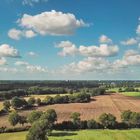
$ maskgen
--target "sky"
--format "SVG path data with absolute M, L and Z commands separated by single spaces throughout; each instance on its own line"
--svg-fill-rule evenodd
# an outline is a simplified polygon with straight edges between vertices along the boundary
M 140 7 L 140 0 L 5 0 L 0 3 L 0 76 L 0 80 L 140 80 Z

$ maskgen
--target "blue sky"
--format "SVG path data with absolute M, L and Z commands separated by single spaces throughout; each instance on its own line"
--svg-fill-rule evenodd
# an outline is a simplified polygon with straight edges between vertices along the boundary
M 97 80 L 112 79 L 116 80 L 123 79 L 131 80 L 134 79 L 140 79 L 139 71 L 140 67 L 140 7 L 140 0 L 105 0 L 107 1 L 99 0 L 25 0 L 5 0 L 0 3 L 0 20 L 1 18 L 0 27 L 0 79 L 8 79 L 12 80 L 19 79 L 37 79 L 41 80 L 56 79 L 86 79 L 92 80 L 99 79 Z

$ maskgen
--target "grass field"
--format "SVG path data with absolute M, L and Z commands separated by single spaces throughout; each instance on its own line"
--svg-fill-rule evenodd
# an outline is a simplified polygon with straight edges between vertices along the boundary
M 118 92 L 119 88 L 109 88 L 109 89 L 105 91 L 107 92 L 111 92 L 109 91 L 116 93 Z
M 122 92 L 123 95 L 135 97 L 140 97 L 140 92 Z
M 54 136 L 50 136 L 49 139 L 50 140 L 139 140 L 140 138 L 140 130 L 136 129 L 132 129 L 134 130 L 89 130 L 75 131 L 71 131 L 67 132 L 61 131 L 57 132 L 56 130 L 52 135 Z M 17 133 L 10 133 L 0 134 L 0 140 L 25 140 L 25 139 L 27 132 L 19 132 Z

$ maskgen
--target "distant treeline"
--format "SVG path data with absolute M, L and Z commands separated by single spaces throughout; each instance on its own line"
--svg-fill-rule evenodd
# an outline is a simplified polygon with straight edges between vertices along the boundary
M 83 88 L 87 87 L 88 88 L 99 87 L 99 83 L 96 81 L 0 81 L 0 91 L 10 90 L 17 89 L 26 89 L 33 86 L 44 87 L 53 87 L 51 88 L 56 87 L 54 88 L 58 87 L 69 88 L 75 89 L 79 88 Z
M 55 94 L 59 95 L 60 94 L 64 94 L 68 93 L 69 94 L 82 93 L 86 94 L 87 93 L 92 96 L 102 95 L 105 94 L 105 89 L 103 88 L 93 88 L 77 89 L 78 90 L 73 89 L 61 88 L 63 87 L 56 88 L 40 87 L 34 86 L 36 87 L 31 87 L 27 89 L 18 89 L 6 91 L 0 91 L 0 100 L 7 100 L 12 98 L 16 96 L 18 97 L 22 97 L 32 95 L 44 95 Z

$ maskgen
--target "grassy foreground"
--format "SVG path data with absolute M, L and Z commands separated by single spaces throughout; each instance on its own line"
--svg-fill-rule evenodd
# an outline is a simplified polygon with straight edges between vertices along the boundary
M 90 130 L 74 131 L 65 132 L 63 131 L 55 131 L 52 136 L 49 137 L 49 140 L 139 140 L 140 138 L 140 129 L 135 129 L 131 130 Z M 26 137 L 27 132 L 20 132 L 16 133 L 10 133 L 0 134 L 0 140 L 25 140 L 25 135 Z
M 122 92 L 123 95 L 135 97 L 140 97 L 140 92 Z

